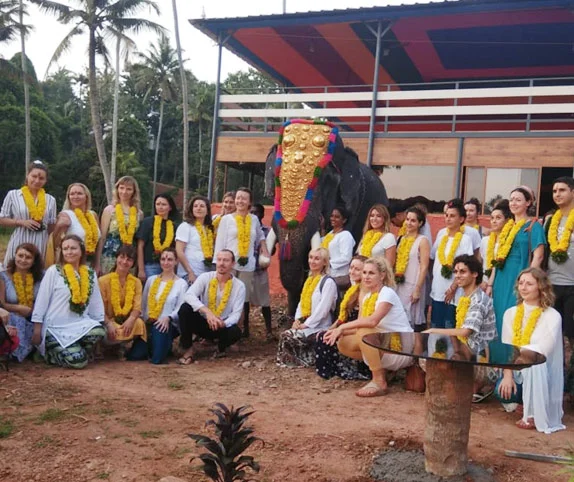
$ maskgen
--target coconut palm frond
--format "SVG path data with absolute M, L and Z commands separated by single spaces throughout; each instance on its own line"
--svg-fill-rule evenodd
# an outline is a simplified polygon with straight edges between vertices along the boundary
M 64 38 L 57 47 L 52 56 L 49 62 L 46 70 L 45 77 L 46 78 L 53 64 L 59 60 L 63 54 L 67 52 L 71 48 L 72 39 L 77 36 L 82 34 L 84 30 L 83 31 L 82 25 L 76 25 Z

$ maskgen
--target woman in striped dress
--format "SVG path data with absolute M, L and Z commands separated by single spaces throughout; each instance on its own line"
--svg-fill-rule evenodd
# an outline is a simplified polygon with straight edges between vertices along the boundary
M 5 267 L 14 258 L 17 247 L 24 243 L 31 243 L 37 247 L 44 259 L 48 237 L 56 220 L 56 202 L 53 196 L 46 193 L 44 189 L 48 176 L 47 167 L 40 161 L 35 161 L 28 167 L 25 184 L 22 188 L 9 191 L 5 198 L 0 211 L 0 226 L 15 227 L 9 241 L 4 261 Z

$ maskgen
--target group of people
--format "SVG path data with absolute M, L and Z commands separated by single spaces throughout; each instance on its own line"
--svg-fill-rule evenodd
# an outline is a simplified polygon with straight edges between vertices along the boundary
M 193 342 L 210 339 L 217 344 L 218 357 L 243 336 L 249 336 L 249 315 L 251 299 L 262 307 L 268 335 L 272 336 L 268 278 L 266 270 L 269 258 L 261 223 L 264 213 L 262 205 L 252 205 L 251 191 L 245 188 L 226 194 L 222 214 L 212 217 L 209 199 L 201 196 L 193 197 L 186 206 L 182 223 L 177 225 L 178 214 L 174 200 L 168 194 L 158 194 L 154 200 L 154 216 L 144 217 L 140 205 L 140 192 L 136 180 L 129 176 L 122 177 L 115 184 L 112 203 L 103 210 L 101 218 L 92 210 L 90 190 L 82 183 L 69 185 L 62 211 L 57 214 L 55 199 L 44 190 L 48 177 L 47 166 L 37 161 L 30 165 L 23 188 L 8 191 L 0 212 L 0 226 L 13 227 L 0 276 L 0 316 L 3 335 L 0 352 L 20 362 L 36 351 L 50 364 L 82 369 L 108 345 L 114 346 L 120 358 L 165 363 L 171 351 L 174 339 L 178 337 L 183 354 L 178 361 L 187 366 L 194 361 Z
M 362 340 L 369 333 L 395 333 L 389 342 L 393 351 L 409 354 L 418 349 L 414 331 L 453 338 L 455 356 L 483 358 L 501 364 L 509 359 L 510 344 L 544 354 L 548 362 L 519 371 L 505 370 L 498 374 L 494 391 L 509 410 L 523 405 L 523 415 L 517 426 L 550 433 L 561 428 L 564 375 L 563 335 L 574 342 L 574 179 L 565 176 L 554 181 L 553 194 L 557 210 L 541 223 L 533 215 L 534 195 L 530 187 L 519 186 L 492 208 L 489 230 L 478 223 L 479 201 L 454 199 L 445 204 L 445 227 L 432 237 L 424 205 L 390 210 L 381 204 L 371 207 L 360 241 L 345 229 L 350 214 L 342 206 L 334 208 L 329 218 L 331 230 L 323 233 L 319 245 L 312 246 L 308 256 L 309 273 L 302 290 L 293 325 L 279 337 L 278 362 L 315 367 L 320 376 L 370 379 L 356 394 L 362 398 L 387 394 L 387 374 L 413 364 L 412 357 L 382 352 Z M 104 209 L 100 219 L 92 209 L 89 188 L 77 182 L 69 186 L 62 211 L 58 215 L 54 198 L 44 191 L 48 173 L 44 163 L 31 163 L 24 187 L 8 192 L 0 212 L 0 226 L 13 227 L 0 278 L 0 315 L 8 335 L 0 349 L 22 362 L 36 348 L 49 364 L 83 369 L 101 344 L 116 346 L 120 357 L 164 364 L 177 337 L 183 354 L 178 361 L 186 365 L 194 362 L 194 342 L 213 339 L 218 357 L 243 336 L 249 336 L 250 305 L 261 306 L 268 337 L 273 337 L 267 269 L 271 257 L 265 241 L 268 229 L 262 225 L 263 207 L 253 203 L 252 194 L 246 187 L 225 195 L 221 215 L 212 217 L 209 199 L 197 195 L 188 202 L 180 225 L 175 203 L 169 195 L 159 193 L 154 200 L 154 216 L 143 217 L 137 181 L 127 175 L 115 183 L 113 203 Z M 574 369 L 570 360 L 566 382 L 567 390 L 574 390 Z M 477 379 L 477 398 L 489 393 L 488 380 L 480 386 Z

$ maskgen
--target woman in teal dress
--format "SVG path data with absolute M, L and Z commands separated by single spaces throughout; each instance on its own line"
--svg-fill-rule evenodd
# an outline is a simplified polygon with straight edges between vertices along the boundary
M 498 337 L 490 343 L 490 362 L 504 362 L 508 360 L 510 353 L 501 343 L 500 339 L 502 331 L 503 315 L 508 308 L 516 305 L 516 296 L 514 290 L 516 280 L 520 272 L 527 267 L 540 267 L 544 254 L 544 246 L 546 242 L 543 227 L 534 219 L 530 218 L 529 211 L 533 209 L 534 193 L 527 187 L 521 186 L 511 191 L 509 206 L 516 224 L 525 221 L 513 240 L 512 245 L 502 267 L 497 267 L 493 270 L 494 280 L 492 288 L 492 293 Z M 502 245 L 497 252 L 501 253 Z

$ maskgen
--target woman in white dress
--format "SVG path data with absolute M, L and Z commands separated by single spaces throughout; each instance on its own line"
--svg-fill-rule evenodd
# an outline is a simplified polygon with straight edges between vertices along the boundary
M 75 235 L 66 235 L 63 240 L 59 263 L 48 268 L 41 283 L 32 314 L 32 322 L 35 323 L 32 342 L 39 346 L 39 350 L 48 363 L 68 368 L 82 369 L 86 367 L 94 345 L 105 336 L 104 319 L 104 307 L 95 272 L 86 265 L 86 256 L 84 243 Z
M 394 277 L 391 267 L 385 258 L 371 258 L 364 263 L 361 286 L 369 291 L 362 297 L 359 318 L 355 321 L 346 323 L 328 331 L 323 338 L 324 342 L 332 345 L 336 343 L 340 352 L 349 357 L 367 362 L 372 375 L 372 381 L 356 392 L 358 397 L 373 397 L 386 395 L 388 391 L 386 379 L 386 370 L 395 371 L 410 365 L 412 361 L 411 357 L 385 353 L 363 342 L 363 338 L 366 334 L 392 332 L 409 333 L 413 332 L 402 304 L 398 296 L 393 289 L 395 285 Z M 414 345 L 414 336 L 410 335 L 391 337 L 391 346 L 402 352 L 412 352 Z
M 337 285 L 339 292 L 342 293 L 350 287 L 350 283 L 349 271 L 351 260 L 353 256 L 353 249 L 355 245 L 355 241 L 351 233 L 344 229 L 350 215 L 343 206 L 337 206 L 332 211 L 330 217 L 330 222 L 332 230 L 323 237 L 321 243 L 321 247 L 327 249 L 329 253 L 330 273 Z
M 49 234 L 52 230 L 56 219 L 57 208 L 55 198 L 45 192 L 44 187 L 48 178 L 47 167 L 40 161 L 34 161 L 29 166 L 25 180 L 25 184 L 22 188 L 9 191 L 4 199 L 0 213 L 0 226 L 11 227 L 15 228 L 10 238 L 6 251 L 4 262 L 4 266 L 8 265 L 9 261 L 13 259 L 18 246 L 25 243 L 30 243 L 36 246 L 44 259 Z
M 390 231 L 390 215 L 388 210 L 383 204 L 376 204 L 369 211 L 365 225 L 362 238 L 356 253 L 362 255 L 368 258 L 373 257 L 385 257 L 391 266 L 394 266 L 396 257 L 397 244 L 395 236 Z
M 214 232 L 211 219 L 211 207 L 208 199 L 202 196 L 195 196 L 189 201 L 184 214 L 184 222 L 177 227 L 176 236 L 176 250 L 179 263 L 177 271 L 178 276 L 182 277 L 191 285 L 199 275 L 212 269 L 213 263 L 214 237 Z
M 554 292 L 547 276 L 541 269 L 530 267 L 521 272 L 516 283 L 517 297 L 517 306 L 507 309 L 503 317 L 502 342 L 522 347 L 520 357 L 528 361 L 528 350 L 540 353 L 546 357 L 547 362 L 517 371 L 503 370 L 503 376 L 497 384 L 496 391 L 499 399 L 504 403 L 514 403 L 523 404 L 522 418 L 515 424 L 522 429 L 534 429 L 547 434 L 566 428 L 562 423 L 563 409 L 563 349 L 561 316 L 552 306 L 554 302 Z
M 68 187 L 63 208 L 57 218 L 56 224 L 53 233 L 54 242 L 56 250 L 56 260 L 59 249 L 59 241 L 64 235 L 73 234 L 77 236 L 85 243 L 88 259 L 95 257 L 100 239 L 101 235 L 98 216 L 92 209 L 92 199 L 90 191 L 87 186 L 81 183 L 73 183 Z
M 145 285 L 142 300 L 143 319 L 151 326 L 151 363 L 160 364 L 164 363 L 171 349 L 173 339 L 179 335 L 179 321 L 178 312 L 184 301 L 185 294 L 188 287 L 187 282 L 176 275 L 177 257 L 175 248 L 167 248 L 161 252 L 159 263 L 161 268 L 161 274 L 153 275 L 148 278 Z

